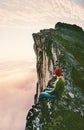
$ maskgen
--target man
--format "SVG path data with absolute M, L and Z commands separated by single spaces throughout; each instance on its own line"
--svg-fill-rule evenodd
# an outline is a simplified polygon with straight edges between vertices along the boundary
M 60 99 L 62 97 L 64 90 L 65 81 L 63 76 L 62 75 L 62 69 L 60 68 L 56 68 L 54 71 L 54 75 L 56 76 L 56 80 L 54 84 L 53 83 L 53 87 L 54 88 L 50 87 L 51 88 L 47 87 L 40 93 L 39 97 L 39 101 L 43 98 L 47 98 L 51 99 L 55 98 Z

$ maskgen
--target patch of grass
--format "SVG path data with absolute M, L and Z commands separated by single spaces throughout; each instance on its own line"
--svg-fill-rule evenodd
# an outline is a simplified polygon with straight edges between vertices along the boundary
M 84 117 L 83 117 L 78 113 L 71 112 L 65 111 L 62 111 L 55 113 L 54 117 L 56 117 L 50 121 L 43 129 L 44 130 L 83 130 L 84 129 L 84 125 L 83 120 L 84 122 Z
M 59 43 L 63 45 L 68 52 L 74 55 L 74 56 L 78 61 L 81 65 L 84 65 L 84 50 L 83 47 L 84 49 L 84 44 L 79 42 L 74 42 L 76 41 L 73 42 L 65 39 L 58 35 L 56 35 L 55 38 Z

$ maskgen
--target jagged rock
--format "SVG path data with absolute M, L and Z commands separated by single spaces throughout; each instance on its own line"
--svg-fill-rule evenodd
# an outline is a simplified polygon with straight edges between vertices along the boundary
M 53 71 L 55 67 L 59 66 L 62 68 L 64 77 L 65 77 L 66 82 L 65 87 L 64 94 L 63 98 L 59 101 L 55 100 L 47 100 L 45 99 L 40 102 L 32 107 L 32 108 L 28 113 L 26 125 L 25 130 L 55 130 L 53 129 L 61 130 L 62 127 L 62 130 L 76 130 L 80 128 L 80 130 L 83 130 L 84 128 L 83 122 L 84 118 L 84 67 L 84 33 L 83 29 L 75 25 L 72 25 L 58 22 L 55 26 L 55 29 L 48 29 L 42 30 L 38 33 L 37 34 L 33 34 L 34 44 L 34 48 L 36 55 L 36 59 L 37 63 L 36 64 L 38 79 L 38 84 L 39 92 L 44 88 L 42 87 L 47 86 L 48 82 L 50 85 L 52 74 L 53 76 Z M 76 120 L 77 122 L 77 127 L 76 124 Z M 69 123 L 71 124 L 73 125 L 69 125 Z M 72 121 L 70 120 L 75 119 Z M 77 120 L 80 119 L 79 121 Z

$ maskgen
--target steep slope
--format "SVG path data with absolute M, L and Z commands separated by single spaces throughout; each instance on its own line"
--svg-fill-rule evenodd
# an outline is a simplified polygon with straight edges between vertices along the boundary
M 53 70 L 58 66 L 62 68 L 64 77 L 66 81 L 64 94 L 63 98 L 59 101 L 55 100 L 44 100 L 41 102 L 33 106 L 31 110 L 29 112 L 27 118 L 26 126 L 25 130 L 40 130 L 38 129 L 47 130 L 51 130 L 57 128 L 58 130 L 62 128 L 62 130 L 66 130 L 68 129 L 73 130 L 77 130 L 77 128 L 81 128 L 81 130 L 83 130 L 84 126 L 83 124 L 84 116 L 84 86 L 83 88 L 84 82 L 84 31 L 79 27 L 75 25 L 72 25 L 58 22 L 55 26 L 55 29 L 48 29 L 42 30 L 38 33 L 37 34 L 33 34 L 34 44 L 34 48 L 36 55 L 36 59 L 37 63 L 36 64 L 38 79 L 38 83 L 37 87 L 39 88 L 39 92 L 48 84 L 52 81 L 48 82 L 51 78 L 53 74 Z M 79 118 L 80 120 L 77 127 L 75 124 L 77 123 L 74 121 L 78 121 Z M 69 125 L 70 121 L 72 125 Z M 72 122 L 71 119 L 74 118 Z

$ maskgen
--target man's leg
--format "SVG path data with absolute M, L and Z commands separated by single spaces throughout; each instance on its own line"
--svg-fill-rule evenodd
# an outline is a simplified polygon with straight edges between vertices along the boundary
M 49 94 L 45 92 L 41 92 L 39 96 L 39 100 L 41 100 L 43 98 L 51 99 L 56 98 L 56 95 Z
M 54 88 L 49 87 L 45 87 L 42 92 L 49 91 L 50 91 Z

